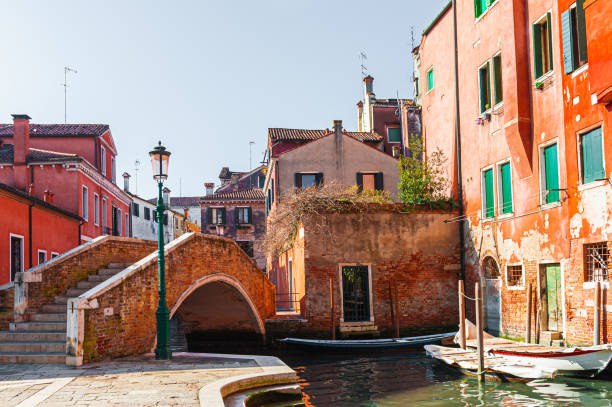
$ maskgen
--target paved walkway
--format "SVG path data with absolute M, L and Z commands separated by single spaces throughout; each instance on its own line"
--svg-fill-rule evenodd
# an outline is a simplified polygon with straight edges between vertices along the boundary
M 261 358 L 235 355 L 189 354 L 176 354 L 171 362 L 155 362 L 151 355 L 125 358 L 96 364 L 86 365 L 81 368 L 73 368 L 62 365 L 48 365 L 0 364 L 0 406 L 39 406 L 43 407 L 86 406 L 200 406 L 206 395 L 199 396 L 199 392 L 203 387 L 212 388 L 211 392 L 216 392 L 214 382 L 234 376 L 256 375 L 264 372 L 267 368 L 260 363 Z

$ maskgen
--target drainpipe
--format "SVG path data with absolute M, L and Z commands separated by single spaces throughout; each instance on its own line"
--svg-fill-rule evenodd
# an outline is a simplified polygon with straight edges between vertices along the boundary
M 32 202 L 28 208 L 28 231 L 29 261 L 29 267 L 27 268 L 32 268 L 32 209 L 35 204 L 33 200 Z
M 462 190 L 461 156 L 461 144 L 459 98 L 458 67 L 458 51 L 457 28 L 457 13 L 456 8 L 457 4 L 457 0 L 452 0 L 453 16 L 454 55 L 454 68 L 455 90 L 455 104 L 456 116 L 455 120 L 456 132 L 456 151 L 457 173 L 457 188 L 459 212 L 459 221 L 460 259 L 460 279 L 465 281 L 465 260 L 464 237 L 464 214 Z

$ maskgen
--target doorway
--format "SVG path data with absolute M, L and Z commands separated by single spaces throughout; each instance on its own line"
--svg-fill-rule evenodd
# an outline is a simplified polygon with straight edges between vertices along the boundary
M 10 237 L 10 281 L 15 281 L 15 277 L 17 272 L 23 272 L 23 237 L 12 235 Z
M 560 332 L 563 330 L 562 310 L 561 271 L 559 263 L 541 265 L 541 275 L 542 311 L 543 327 L 547 327 L 547 331 Z
M 501 279 L 498 265 L 494 258 L 488 255 L 483 261 L 482 268 L 483 266 L 484 284 L 486 303 L 485 309 L 486 317 L 486 326 L 487 330 L 490 334 L 498 336 L 501 331 Z
M 342 266 L 342 286 L 343 306 L 344 322 L 351 322 L 370 321 L 369 280 L 368 266 Z

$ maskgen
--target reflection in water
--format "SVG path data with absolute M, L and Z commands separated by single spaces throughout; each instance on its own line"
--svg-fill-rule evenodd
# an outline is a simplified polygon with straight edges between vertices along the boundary
M 322 354 L 301 352 L 284 353 L 278 356 L 297 371 L 307 406 L 325 407 L 330 406 L 376 406 L 380 407 L 431 406 L 483 406 L 487 405 L 516 406 L 612 406 L 612 380 L 559 379 L 552 381 L 535 381 L 528 384 L 514 383 L 487 383 L 479 386 L 477 380 L 463 376 L 439 362 L 428 357 L 421 351 L 415 352 L 364 354 Z

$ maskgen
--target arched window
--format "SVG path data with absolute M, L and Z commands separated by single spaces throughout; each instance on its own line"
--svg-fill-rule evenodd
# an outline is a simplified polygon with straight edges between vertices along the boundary
M 495 279 L 500 278 L 500 274 L 498 265 L 494 258 L 488 255 L 482 262 L 482 267 L 485 278 L 490 279 Z

